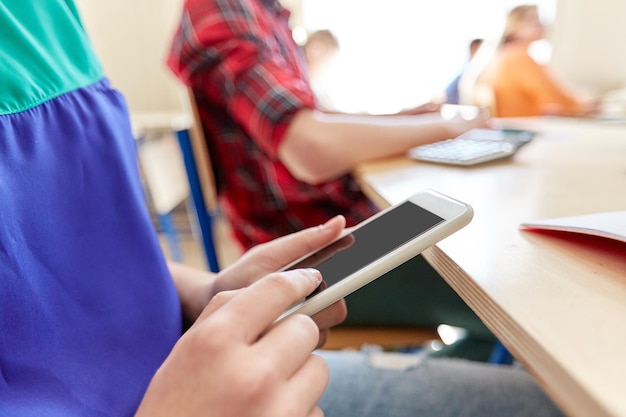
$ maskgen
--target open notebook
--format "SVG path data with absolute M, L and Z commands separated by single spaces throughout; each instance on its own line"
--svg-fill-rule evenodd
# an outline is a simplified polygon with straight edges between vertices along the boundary
M 607 238 L 626 243 L 626 211 L 614 211 L 577 216 L 556 218 L 524 222 L 520 226 L 521 229 L 530 230 L 550 230 L 583 234 Z

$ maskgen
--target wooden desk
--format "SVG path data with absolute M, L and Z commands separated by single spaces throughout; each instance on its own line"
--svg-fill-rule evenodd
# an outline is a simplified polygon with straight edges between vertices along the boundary
M 355 173 L 369 196 L 382 206 L 399 202 L 421 188 L 432 188 L 471 204 L 476 212 L 470 225 L 428 250 L 424 255 L 509 349 L 533 374 L 548 393 L 569 415 L 583 417 L 626 416 L 626 245 L 598 238 L 574 239 L 570 236 L 519 231 L 518 224 L 527 220 L 626 210 L 626 125 L 620 126 L 565 119 L 520 119 L 507 124 L 542 132 L 511 160 L 469 168 L 460 168 L 416 162 L 403 157 L 363 164 Z

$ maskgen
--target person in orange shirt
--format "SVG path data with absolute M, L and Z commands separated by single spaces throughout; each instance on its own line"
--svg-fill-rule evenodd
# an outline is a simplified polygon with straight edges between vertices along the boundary
M 536 62 L 528 53 L 528 46 L 544 37 L 544 29 L 540 20 L 537 7 L 533 5 L 522 5 L 514 8 L 509 12 L 501 40 L 495 56 L 480 78 L 478 83 L 484 83 L 492 90 L 494 103 L 492 109 L 494 117 L 525 117 L 545 115 L 582 116 L 593 112 L 594 106 L 589 102 L 577 97 L 574 92 L 570 91 L 553 76 L 546 67 Z

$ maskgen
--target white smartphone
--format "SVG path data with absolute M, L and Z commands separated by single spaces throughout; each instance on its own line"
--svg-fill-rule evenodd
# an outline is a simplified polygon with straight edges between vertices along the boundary
M 314 268 L 321 272 L 323 280 L 317 290 L 290 308 L 278 318 L 277 322 L 292 314 L 300 314 L 313 315 L 362 287 L 413 257 L 468 224 L 474 215 L 471 206 L 432 190 L 424 190 L 402 202 L 380 212 L 351 228 L 347 228 L 338 239 L 326 246 L 297 260 L 283 269 Z

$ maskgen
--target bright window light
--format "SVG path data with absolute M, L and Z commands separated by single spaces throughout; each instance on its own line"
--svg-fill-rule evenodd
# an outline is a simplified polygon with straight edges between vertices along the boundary
M 444 324 L 437 326 L 437 332 L 442 342 L 446 345 L 452 345 L 457 341 L 464 338 L 467 333 L 465 329 Z
M 320 29 L 329 29 L 338 37 L 342 50 L 324 80 L 325 88 L 337 109 L 350 112 L 389 113 L 421 104 L 434 98 L 441 97 L 448 83 L 462 70 L 468 58 L 468 43 L 474 38 L 496 38 L 502 29 L 507 11 L 520 2 L 508 0 L 443 0 L 432 2 L 408 0 L 303 0 L 303 25 L 309 31 Z M 549 23 L 553 18 L 557 0 L 540 0 L 536 2 L 544 20 Z

